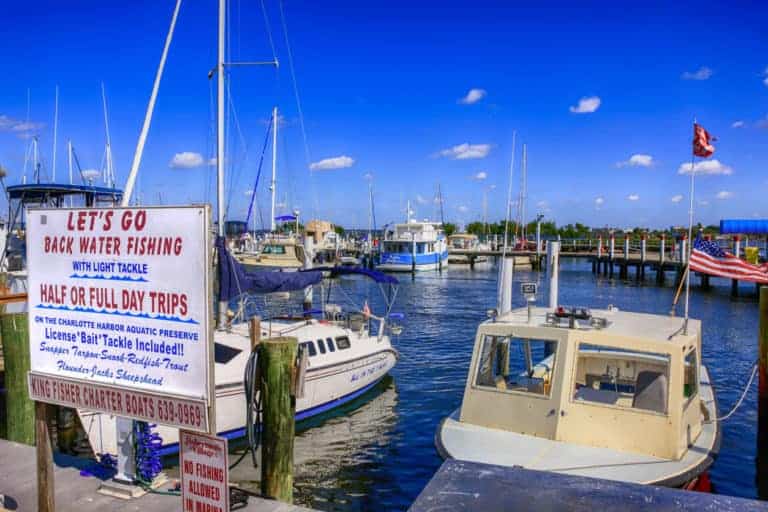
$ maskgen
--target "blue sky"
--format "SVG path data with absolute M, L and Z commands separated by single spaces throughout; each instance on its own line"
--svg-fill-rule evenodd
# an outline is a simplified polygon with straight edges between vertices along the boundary
M 270 31 L 281 67 L 233 68 L 229 80 L 240 131 L 229 114 L 229 219 L 244 219 L 272 105 L 277 105 L 286 119 L 279 136 L 278 202 L 350 227 L 367 225 L 367 177 L 372 174 L 378 223 L 403 219 L 406 200 L 410 200 L 419 218 L 435 216 L 433 196 L 441 183 L 446 220 L 466 222 L 482 218 L 483 193 L 487 193 L 490 219 L 503 217 L 514 130 L 517 134 L 515 196 L 518 184 L 521 143 L 528 144 L 528 218 L 540 211 L 560 224 L 576 221 L 598 226 L 664 226 L 687 223 L 688 179 L 678 171 L 690 158 L 691 121 L 695 116 L 718 140 L 716 153 L 697 179 L 696 219 L 709 224 L 726 217 L 768 217 L 768 32 L 768 7 L 763 3 L 681 3 L 677 5 L 605 3 L 518 5 L 512 2 L 284 2 L 284 8 L 308 143 L 305 150 L 278 3 L 266 0 L 267 24 L 259 2 L 230 1 L 230 60 L 271 60 Z M 173 8 L 173 1 L 124 3 L 83 0 L 70 5 L 57 2 L 13 3 L 6 6 L 0 58 L 6 71 L 0 85 L 0 163 L 9 170 L 9 183 L 20 182 L 29 136 L 38 134 L 47 175 L 51 175 L 55 86 L 60 88 L 57 164 L 57 179 L 66 175 L 66 139 L 71 139 L 84 168 L 100 168 L 105 142 L 99 82 L 105 82 L 118 183 L 125 182 Z M 216 146 L 211 121 L 211 94 L 216 84 L 206 76 L 215 63 L 217 1 L 209 0 L 183 4 L 139 175 L 143 203 L 173 204 L 214 200 L 213 168 L 206 164 Z M 256 195 L 268 224 L 267 179 L 263 179 Z M 171 166 L 176 153 L 199 153 L 201 158 L 179 158 L 187 167 Z M 345 167 L 310 171 L 309 164 L 335 158 L 321 167 Z M 27 125 L 27 90 L 32 96 Z M 269 152 L 263 170 L 269 175 Z

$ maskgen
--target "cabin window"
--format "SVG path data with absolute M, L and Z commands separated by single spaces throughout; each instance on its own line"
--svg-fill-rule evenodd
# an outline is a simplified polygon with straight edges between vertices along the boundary
M 340 351 L 341 350 L 349 349 L 351 345 L 350 342 L 349 338 L 346 336 L 341 336 L 336 338 L 336 345 Z
M 696 349 L 693 349 L 686 355 L 684 363 L 684 384 L 683 391 L 685 400 L 688 401 L 697 395 L 699 382 L 698 373 L 698 365 Z
M 316 356 L 317 352 L 314 344 L 312 341 L 309 341 L 301 343 L 301 346 L 305 348 L 308 352 L 310 357 L 311 356 Z
M 326 352 L 326 348 L 323 339 L 318 339 L 317 342 L 319 350 L 321 354 L 325 354 Z
M 327 339 L 326 337 L 326 343 L 329 351 L 331 352 L 335 352 L 335 347 L 332 338 L 328 337 Z
M 416 245 L 416 249 L 418 254 L 424 254 L 426 251 L 427 244 L 425 243 L 417 243 Z
M 581 343 L 578 348 L 574 390 L 572 398 L 575 403 L 584 402 L 602 405 L 651 411 L 663 414 L 667 414 L 669 380 L 670 358 L 668 354 L 645 352 Z
M 511 391 L 529 393 L 549 397 L 553 375 L 557 342 L 552 340 L 525 339 L 496 336 L 486 336 L 483 342 L 476 373 L 475 386 L 505 391 Z
M 262 249 L 261 254 L 272 254 L 281 255 L 286 253 L 285 246 L 279 245 L 265 245 Z

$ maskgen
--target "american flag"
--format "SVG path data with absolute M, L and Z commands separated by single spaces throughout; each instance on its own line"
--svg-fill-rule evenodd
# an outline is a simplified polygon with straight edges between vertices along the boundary
M 694 156 L 705 157 L 710 157 L 714 153 L 715 149 L 711 143 L 716 139 L 710 135 L 708 131 L 698 124 L 694 122 L 693 152 Z
M 768 265 L 755 265 L 747 262 L 722 249 L 716 242 L 696 237 L 690 258 L 690 270 L 716 276 L 764 284 L 768 284 Z

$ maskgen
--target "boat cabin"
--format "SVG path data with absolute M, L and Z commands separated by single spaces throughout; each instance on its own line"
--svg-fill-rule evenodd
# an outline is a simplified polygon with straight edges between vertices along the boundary
M 619 311 L 615 308 L 592 311 L 562 308 L 555 309 L 535 308 L 519 309 L 481 324 L 478 329 L 460 414 L 459 422 L 568 443 L 641 454 L 664 459 L 680 459 L 700 434 L 708 415 L 699 394 L 701 341 L 700 321 L 689 319 L 687 335 L 682 333 L 682 318 Z
M 479 245 L 479 240 L 477 235 L 466 233 L 457 233 L 448 237 L 449 247 L 453 249 L 466 250 L 470 250 L 475 248 Z

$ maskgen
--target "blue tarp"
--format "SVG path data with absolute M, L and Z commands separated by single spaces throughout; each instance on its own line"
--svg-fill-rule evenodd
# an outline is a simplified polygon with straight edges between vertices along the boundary
M 297 291 L 318 283 L 323 279 L 322 271 L 290 272 L 268 271 L 247 272 L 243 267 L 229 252 L 223 238 L 217 237 L 216 246 L 219 257 L 219 300 L 227 302 L 245 293 L 263 294 L 267 293 Z
M 378 283 L 392 284 L 394 285 L 399 284 L 399 281 L 394 277 L 381 272 L 360 267 L 343 267 L 335 266 L 333 267 L 315 267 L 310 271 L 322 271 L 331 273 L 331 277 L 335 277 L 339 275 L 353 275 L 351 274 L 363 275 L 373 280 Z
M 758 235 L 768 234 L 768 220 L 736 219 L 730 220 L 720 220 L 720 234 L 735 234 Z

